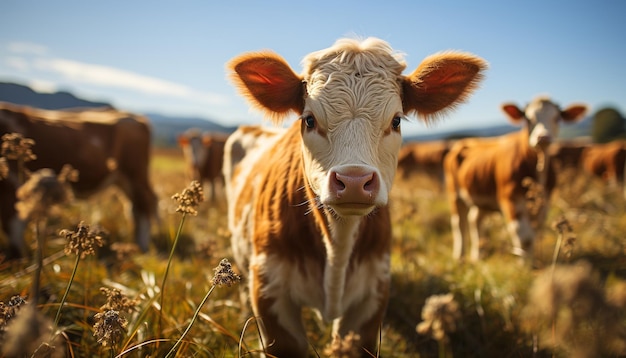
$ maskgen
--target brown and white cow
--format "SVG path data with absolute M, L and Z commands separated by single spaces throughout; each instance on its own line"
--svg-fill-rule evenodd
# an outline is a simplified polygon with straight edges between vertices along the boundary
M 196 129 L 190 129 L 178 135 L 177 140 L 182 150 L 187 166 L 188 175 L 190 180 L 196 180 L 201 183 L 210 185 L 209 199 L 212 201 L 216 199 L 216 188 L 220 186 L 223 188 L 224 182 L 222 172 L 224 152 L 224 146 L 228 135 L 224 133 L 212 132 L 207 132 L 203 133 Z
M 396 170 L 397 156 L 402 142 L 400 124 L 404 116 L 416 113 L 425 119 L 437 117 L 466 99 L 476 87 L 487 64 L 483 60 L 467 53 L 445 52 L 428 57 L 408 76 L 401 74 L 406 66 L 404 60 L 384 41 L 370 37 L 364 40 L 341 39 L 330 48 L 308 54 L 303 61 L 304 71 L 298 76 L 281 56 L 269 51 L 247 53 L 234 58 L 227 66 L 240 93 L 278 124 L 293 111 L 300 119 L 254 154 L 255 158 L 244 165 L 237 164 L 225 180 L 240 184 L 230 187 L 237 195 L 229 195 L 229 221 L 236 261 L 247 275 L 252 307 L 262 326 L 262 334 L 268 353 L 281 357 L 301 357 L 307 355 L 308 343 L 301 317 L 301 309 L 307 305 L 320 312 L 325 321 L 333 321 L 333 332 L 341 337 L 351 332 L 359 334 L 363 357 L 375 352 L 380 328 L 389 295 L 391 230 L 388 197 Z
M 610 185 L 616 187 L 619 185 L 624 185 L 626 154 L 626 141 L 617 140 L 606 143 L 589 145 L 584 151 L 582 155 L 582 167 L 585 172 L 592 174 L 600 178 Z
M 37 109 L 0 102 L 0 136 L 9 133 L 18 133 L 35 141 L 32 150 L 37 159 L 26 163 L 30 171 L 48 167 L 58 173 L 65 164 L 69 164 L 79 172 L 79 180 L 71 185 L 77 197 L 86 197 L 110 185 L 116 185 L 125 193 L 132 205 L 135 239 L 142 250 L 148 250 L 150 238 L 150 220 L 156 217 L 157 199 L 149 180 L 150 140 L 150 125 L 145 117 L 115 110 L 110 108 L 104 109 L 57 111 Z M 17 217 L 15 208 L 16 190 L 19 185 L 14 166 L 13 174 L 0 185 L 0 215 L 2 227 L 9 239 L 14 254 L 24 255 L 27 250 L 22 236 L 26 224 Z
M 431 178 L 438 183 L 443 183 L 443 159 L 448 152 L 450 147 L 450 142 L 443 140 L 433 140 L 435 141 L 414 142 L 410 142 L 403 145 L 400 150 L 398 157 L 398 172 L 403 179 L 407 179 L 413 174 L 422 174 Z
M 513 253 L 530 260 L 537 226 L 533 222 L 541 224 L 544 220 L 549 196 L 555 184 L 555 172 L 546 150 L 557 136 L 560 121 L 572 122 L 582 117 L 586 110 L 584 105 L 572 105 L 563 111 L 547 97 L 537 97 L 522 110 L 514 104 L 503 104 L 502 109 L 513 123 L 525 125 L 520 131 L 494 138 L 460 140 L 453 145 L 444 161 L 445 180 L 451 209 L 451 222 L 453 238 L 453 256 L 459 259 L 466 253 L 466 240 L 471 244 L 470 260 L 479 260 L 480 224 L 485 214 L 489 212 L 502 212 L 513 243 Z M 523 183 L 526 178 L 531 178 L 542 187 L 545 194 L 543 205 L 535 216 L 530 214 L 526 195 L 529 188 Z

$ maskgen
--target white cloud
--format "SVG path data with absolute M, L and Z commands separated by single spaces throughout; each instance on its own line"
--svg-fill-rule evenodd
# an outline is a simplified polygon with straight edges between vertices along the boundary
M 35 91 L 43 93 L 53 93 L 58 91 L 57 85 L 54 82 L 34 79 L 28 82 L 28 86 Z
M 13 56 L 7 56 L 4 61 L 5 63 L 8 67 L 18 71 L 27 71 L 30 67 L 29 62 L 25 59 L 21 57 Z
M 45 46 L 33 43 L 25 42 L 12 42 L 8 44 L 8 50 L 13 53 L 28 54 L 40 55 L 44 55 L 47 53 L 47 49 Z
M 34 67 L 40 70 L 54 72 L 70 80 L 78 82 L 106 87 L 112 87 L 132 90 L 146 94 L 175 97 L 212 104 L 224 104 L 227 100 L 227 97 L 210 93 L 199 92 L 187 86 L 153 77 L 146 76 L 128 71 L 102 65 L 90 64 L 64 59 L 46 58 L 39 58 L 34 61 Z

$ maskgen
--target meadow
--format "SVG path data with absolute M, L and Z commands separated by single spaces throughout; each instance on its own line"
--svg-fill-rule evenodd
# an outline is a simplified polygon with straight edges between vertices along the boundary
M 548 218 L 536 243 L 533 267 L 522 265 L 509 253 L 511 244 L 500 215 L 494 215 L 485 220 L 484 258 L 478 263 L 453 261 L 448 204 L 440 183 L 419 174 L 396 182 L 391 197 L 393 234 L 391 298 L 380 336 L 380 357 L 626 357 L 626 202 L 621 189 L 608 187 L 599 180 L 569 170 L 559 174 L 559 188 L 553 193 Z M 0 261 L 0 341 L 5 356 L 15 355 L 9 351 L 15 345 L 19 356 L 48 357 L 166 357 L 224 357 L 257 356 L 262 346 L 255 321 L 246 305 L 241 303 L 238 286 L 245 283 L 233 281 L 223 284 L 215 280 L 224 258 L 231 260 L 224 196 L 199 203 L 197 215 L 180 213 L 172 196 L 190 186 L 185 174 L 182 155 L 178 149 L 155 149 L 151 165 L 151 180 L 159 198 L 160 223 L 153 231 L 154 242 L 149 253 L 141 254 L 133 244 L 124 202 L 114 189 L 85 201 L 74 201 L 29 224 L 27 239 L 35 254 L 38 241 L 43 242 L 42 271 L 38 271 L 34 256 L 23 261 Z M 308 330 L 311 356 L 350 356 L 349 342 L 332 343 L 329 327 L 309 310 L 303 312 Z M 75 230 L 82 220 L 93 229 L 97 222 L 104 230 L 102 247 L 95 247 L 95 254 L 82 256 L 65 252 L 68 235 L 58 235 L 61 230 Z M 39 297 L 32 297 L 34 281 L 39 281 Z M 118 315 L 106 316 L 113 306 Z M 242 270 L 232 264 L 235 274 Z

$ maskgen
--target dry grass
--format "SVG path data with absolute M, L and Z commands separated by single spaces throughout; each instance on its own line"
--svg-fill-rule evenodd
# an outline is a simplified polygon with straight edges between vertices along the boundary
M 542 237 L 536 246 L 535 269 L 522 266 L 509 253 L 510 243 L 501 219 L 496 216 L 485 221 L 487 239 L 484 243 L 488 258 L 476 264 L 458 263 L 453 260 L 447 201 L 439 186 L 420 176 L 397 182 L 392 194 L 393 236 L 391 300 L 381 335 L 381 355 L 388 357 L 527 357 L 612 356 L 626 355 L 624 308 L 626 304 L 626 202 L 618 191 L 606 188 L 600 182 L 567 172 L 559 180 L 568 187 L 555 193 Z M 177 346 L 178 356 L 227 357 L 246 355 L 260 347 L 256 324 L 240 301 L 238 286 L 213 288 L 215 269 L 223 258 L 231 258 L 226 223 L 226 206 L 224 202 L 199 204 L 197 216 L 186 217 L 170 266 L 161 307 L 161 293 L 168 257 L 183 215 L 176 212 L 177 204 L 171 197 L 188 186 L 179 151 L 159 151 L 152 160 L 152 182 L 159 198 L 160 225 L 155 231 L 152 251 L 141 255 L 134 248 L 128 219 L 121 214 L 127 209 L 114 191 L 109 191 L 87 202 L 74 202 L 65 206 L 58 216 L 50 217 L 40 232 L 46 239 L 40 283 L 41 293 L 36 306 L 37 322 L 53 322 L 77 261 L 75 256 L 64 254 L 65 240 L 57 235 L 60 229 L 75 229 L 78 223 L 98 224 L 108 232 L 105 246 L 81 260 L 61 311 L 57 333 L 42 331 L 46 350 L 77 357 L 92 356 L 156 357 L 166 355 L 189 328 Z M 9 306 L 12 297 L 19 295 L 32 303 L 32 283 L 36 271 L 32 260 L 0 262 L 0 339 L 6 340 L 19 316 L 27 317 L 26 304 Z M 304 312 L 311 343 L 311 356 L 321 356 L 341 346 L 311 311 Z M 432 307 L 428 313 L 430 330 L 417 331 L 426 302 L 431 296 L 453 298 L 453 314 L 440 319 L 446 324 L 440 326 Z M 553 267 L 553 258 L 559 234 L 551 225 L 563 216 L 569 221 L 576 239 L 569 251 L 561 250 Z M 111 296 L 127 305 L 111 314 Z M 535 301 L 549 298 L 550 305 L 541 310 Z M 35 231 L 30 229 L 27 240 L 35 248 Z M 566 281 L 572 272 L 581 272 L 576 281 Z M 583 302 L 593 302 L 594 309 L 583 309 Z M 445 331 L 431 334 L 439 327 Z M 566 291 L 572 285 L 580 289 Z M 577 307 L 568 312 L 568 304 Z M 580 342 L 589 342 L 580 349 Z

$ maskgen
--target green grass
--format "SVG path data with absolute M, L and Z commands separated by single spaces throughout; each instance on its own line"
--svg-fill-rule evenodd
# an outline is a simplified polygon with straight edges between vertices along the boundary
M 626 355 L 625 325 L 626 285 L 626 202 L 618 191 L 606 188 L 598 181 L 568 172 L 559 179 L 569 187 L 555 193 L 542 237 L 536 244 L 535 269 L 522 266 L 509 254 L 510 242 L 502 221 L 497 215 L 485 221 L 487 258 L 477 263 L 453 261 L 447 201 L 439 186 L 420 176 L 397 182 L 392 193 L 393 237 L 391 298 L 381 334 L 381 355 L 387 357 L 440 357 L 444 345 L 430 337 L 416 333 L 426 299 L 433 295 L 453 293 L 460 315 L 454 332 L 448 332 L 447 356 L 464 357 L 572 357 L 575 340 L 598 339 L 595 335 L 583 336 L 585 329 L 572 330 L 559 341 L 544 334 L 559 318 L 547 323 L 536 317 L 529 319 L 529 293 L 537 278 L 550 269 L 558 234 L 551 226 L 562 214 L 571 222 L 576 239 L 571 257 L 559 256 L 557 263 L 572 266 L 581 259 L 591 263 L 595 275 L 589 279 L 598 286 L 607 309 L 618 307 L 617 319 L 623 331 L 607 320 L 605 336 L 614 338 L 597 356 Z M 214 269 L 222 258 L 232 259 L 227 231 L 225 202 L 200 204 L 198 216 L 187 216 L 172 260 L 161 307 L 160 291 L 169 255 L 181 219 L 171 195 L 181 192 L 188 185 L 181 156 L 175 153 L 159 153 L 153 158 L 152 181 L 159 198 L 160 225 L 154 232 L 154 245 L 150 252 L 118 260 L 110 249 L 112 242 L 132 243 L 130 224 L 124 214 L 125 206 L 113 190 L 87 201 L 72 203 L 49 219 L 44 234 L 46 238 L 38 313 L 53 321 L 76 261 L 75 256 L 62 254 L 65 241 L 57 236 L 60 229 L 74 229 L 79 221 L 98 222 L 109 232 L 108 243 L 94 255 L 82 259 L 60 316 L 59 327 L 62 332 L 54 342 L 57 349 L 77 357 L 93 356 L 162 357 L 171 349 L 192 321 L 200 303 L 210 290 Z M 233 357 L 260 349 L 257 325 L 241 302 L 237 285 L 230 287 L 215 287 L 179 347 L 179 356 Z M 134 312 L 120 313 L 128 322 L 122 339 L 112 347 L 100 345 L 93 335 L 94 318 L 107 299 L 100 292 L 101 287 L 117 288 L 130 298 L 139 300 Z M 16 262 L 0 262 L 0 301 L 7 303 L 13 295 L 30 296 L 34 271 L 32 259 Z M 311 356 L 321 355 L 330 340 L 329 330 L 308 309 L 304 313 L 311 343 Z M 27 240 L 33 244 L 36 238 L 29 229 Z M 10 324 L 0 336 L 5 337 L 14 328 Z M 577 293 L 584 298 L 587 291 Z

